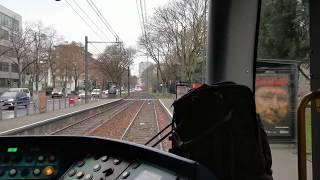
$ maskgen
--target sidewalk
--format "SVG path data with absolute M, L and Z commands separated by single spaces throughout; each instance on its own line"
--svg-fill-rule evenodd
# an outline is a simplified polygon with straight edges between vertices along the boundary
M 159 99 L 162 104 L 163 102 L 163 104 L 168 110 L 172 115 L 173 112 L 173 106 L 171 106 L 174 101 L 174 99 L 168 99 L 162 98 L 164 99 Z
M 274 180 L 298 180 L 298 169 L 297 152 L 296 147 L 293 145 L 275 144 L 271 144 L 272 158 L 273 163 L 272 166 L 273 172 L 273 176 Z M 172 104 L 174 100 L 172 99 L 159 99 L 167 108 L 172 114 L 173 110 L 173 107 L 171 107 L 171 103 Z M 312 180 L 312 162 L 308 161 L 307 162 L 307 174 L 308 180 Z
M 110 103 L 118 100 L 120 99 L 101 99 L 101 100 L 87 104 L 71 107 L 66 109 L 62 109 L 58 111 L 53 111 L 39 114 L 35 114 L 33 115 L 20 117 L 13 119 L 9 119 L 1 120 L 0 123 L 0 133 L 9 130 L 17 128 L 35 123 L 48 119 L 53 118 L 64 115 L 74 112 L 83 110 L 92 107 Z
M 298 180 L 298 169 L 297 152 L 296 148 L 292 145 L 288 145 L 274 144 L 271 147 L 273 164 L 272 166 L 273 172 L 273 176 L 274 180 Z M 309 161 L 307 161 L 307 178 L 308 180 L 312 180 L 312 163 Z

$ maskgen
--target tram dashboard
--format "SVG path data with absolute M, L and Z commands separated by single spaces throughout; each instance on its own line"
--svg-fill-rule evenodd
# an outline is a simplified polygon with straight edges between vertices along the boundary
M 115 140 L 93 137 L 71 136 L 2 136 L 0 139 L 0 179 L 39 179 L 43 180 L 48 179 L 57 179 L 70 180 L 74 179 L 91 180 L 125 179 L 136 180 L 162 180 L 207 179 L 215 179 L 214 175 L 204 167 L 197 162 L 151 148 L 127 142 Z

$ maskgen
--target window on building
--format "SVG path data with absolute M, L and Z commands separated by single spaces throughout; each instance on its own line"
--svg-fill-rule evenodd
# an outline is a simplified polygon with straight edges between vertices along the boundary
M 9 32 L 3 29 L 0 29 L 0 39 L 9 40 Z
M 0 87 L 7 87 L 7 79 L 3 78 L 0 78 Z
M 9 25 L 9 17 L 5 15 L 4 18 L 4 25 L 7 26 Z
M 19 72 L 19 68 L 17 64 L 11 64 L 12 72 L 17 73 Z
M 15 31 L 19 31 L 19 21 L 15 19 L 13 19 L 13 30 Z
M 4 62 L 0 62 L 0 71 L 9 72 L 9 63 Z
M 1 25 L 4 25 L 4 19 L 5 15 L 1 13 L 0 14 L 0 21 Z

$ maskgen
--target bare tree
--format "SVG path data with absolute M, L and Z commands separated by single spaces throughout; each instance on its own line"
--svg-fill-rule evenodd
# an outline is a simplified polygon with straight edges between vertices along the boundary
M 66 84 L 68 80 L 73 79 L 75 84 L 75 89 L 78 90 L 79 84 L 78 80 L 80 76 L 80 75 L 84 73 L 84 50 L 81 44 L 76 42 L 72 42 L 69 44 L 62 44 L 56 47 L 56 61 L 57 69 L 59 69 L 60 76 L 64 79 L 64 87 L 66 87 Z
M 165 83 L 173 77 L 178 78 L 176 73 L 171 70 L 176 69 L 178 65 L 182 71 L 181 75 L 184 80 L 191 81 L 196 65 L 201 59 L 201 53 L 203 53 L 206 29 L 206 14 L 207 0 L 182 0 L 175 2 L 169 2 L 166 6 L 158 8 L 145 27 L 145 34 L 142 35 L 140 39 L 140 44 L 147 52 L 149 56 L 153 59 L 157 66 L 157 70 L 160 74 L 163 82 Z
M 50 27 L 44 27 L 42 23 L 43 22 L 37 22 L 39 23 L 31 24 L 32 30 L 32 36 L 33 41 L 31 49 L 31 53 L 30 56 L 31 56 L 34 63 L 33 75 L 36 88 L 37 92 L 39 88 L 39 83 L 42 79 L 46 77 L 48 73 L 47 71 L 48 69 L 47 62 L 48 54 L 48 50 L 46 45 L 48 44 L 48 35 L 50 31 Z
M 124 49 L 121 45 L 115 45 L 107 46 L 102 54 L 98 57 L 98 61 L 100 65 L 100 71 L 106 76 L 110 77 L 111 81 L 116 82 L 121 89 L 122 80 L 121 76 L 122 77 L 123 73 L 127 71 L 128 67 L 132 64 L 135 53 L 136 53 L 134 49 L 130 48 Z
M 56 30 L 52 28 L 49 28 L 48 31 L 46 40 L 44 43 L 45 52 L 46 58 L 45 58 L 47 66 L 48 72 L 49 70 L 51 75 L 52 81 L 52 87 L 55 88 L 56 84 L 56 79 L 58 67 L 57 62 L 57 58 L 55 48 L 56 44 L 57 44 L 62 41 L 62 37 L 58 37 Z
M 28 25 L 24 30 L 15 31 L 13 27 L 11 28 L 8 42 L 9 46 L 5 53 L 5 56 L 12 60 L 12 63 L 17 66 L 18 76 L 19 80 L 18 83 L 18 87 L 20 87 L 25 83 L 22 80 L 24 73 L 34 62 L 28 55 L 30 52 L 33 41 L 31 37 L 32 31 Z

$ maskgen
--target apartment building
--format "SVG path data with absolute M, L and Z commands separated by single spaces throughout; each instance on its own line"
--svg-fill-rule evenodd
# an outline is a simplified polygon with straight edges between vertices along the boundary
M 0 60 L 0 92 L 2 92 L 11 87 L 17 87 L 19 79 L 18 76 L 18 65 L 12 62 L 15 62 L 15 58 L 7 55 L 1 55 L 3 51 L 5 51 L 9 46 L 9 42 L 10 34 L 14 31 L 20 31 L 22 28 L 22 16 L 13 11 L 1 5 L 0 6 Z

